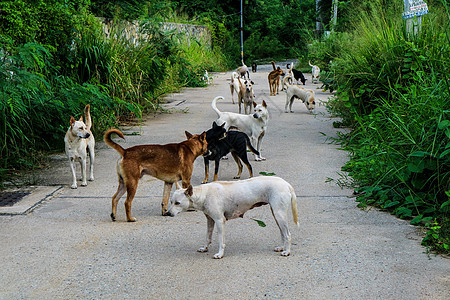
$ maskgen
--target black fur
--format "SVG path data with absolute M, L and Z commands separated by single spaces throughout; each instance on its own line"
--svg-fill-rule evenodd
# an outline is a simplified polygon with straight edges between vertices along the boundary
M 298 70 L 294 69 L 292 69 L 292 72 L 296 81 L 300 80 L 303 84 L 304 86 L 306 81 L 306 80 L 302 72 Z
M 204 155 L 205 171 L 205 184 L 207 180 L 206 175 L 209 175 L 209 160 L 215 160 L 215 169 L 214 176 L 216 179 L 219 169 L 220 159 L 231 152 L 232 155 L 238 166 L 238 174 L 233 178 L 238 179 L 242 171 L 242 165 L 241 160 L 247 167 L 251 177 L 252 175 L 252 168 L 248 160 L 247 153 L 247 146 L 253 154 L 259 155 L 259 153 L 251 144 L 249 137 L 241 131 L 233 130 L 226 132 L 224 125 L 218 126 L 214 121 L 213 127 L 206 132 L 206 137 L 208 144 L 208 152 Z M 227 135 L 223 137 L 225 133 Z

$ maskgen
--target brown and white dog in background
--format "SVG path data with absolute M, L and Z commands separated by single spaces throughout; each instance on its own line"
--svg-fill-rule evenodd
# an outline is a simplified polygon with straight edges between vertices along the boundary
M 116 134 L 124 140 L 124 134 L 116 129 L 109 129 L 104 136 L 104 140 L 106 144 L 117 151 L 121 156 L 117 163 L 117 172 L 119 181 L 119 185 L 117 191 L 112 198 L 112 210 L 111 217 L 114 222 L 116 218 L 118 201 L 127 191 L 127 197 L 125 203 L 126 218 L 128 222 L 133 222 L 137 220 L 131 216 L 131 205 L 136 192 L 139 180 L 144 175 L 149 175 L 159 179 L 165 182 L 162 203 L 162 213 L 164 216 L 167 212 L 167 207 L 171 190 L 173 184 L 181 180 L 183 189 L 190 186 L 194 160 L 199 156 L 204 154 L 207 150 L 206 131 L 199 135 L 193 135 L 186 131 L 187 140 L 180 143 L 175 143 L 163 145 L 156 144 L 150 145 L 139 145 L 125 149 L 111 139 L 111 135 Z
M 94 165 L 95 155 L 94 148 L 96 143 L 91 131 L 92 122 L 90 114 L 90 104 L 86 105 L 84 110 L 86 123 L 83 122 L 83 118 L 82 115 L 77 122 L 72 115 L 70 121 L 70 126 L 64 138 L 66 156 L 68 156 L 72 175 L 72 182 L 71 189 L 77 189 L 76 168 L 75 162 L 80 162 L 81 166 L 81 186 L 87 186 L 87 179 L 86 175 L 87 171 L 87 151 L 89 151 L 90 161 L 90 171 L 89 180 L 94 181 Z

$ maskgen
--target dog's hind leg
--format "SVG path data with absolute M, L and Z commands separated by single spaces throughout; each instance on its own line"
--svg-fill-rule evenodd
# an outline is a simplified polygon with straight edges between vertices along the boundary
M 247 167 L 249 172 L 249 176 L 250 178 L 254 176 L 253 175 L 252 167 L 248 160 L 247 153 L 244 153 L 244 155 L 240 156 L 240 158 L 242 161 Z
M 206 244 L 205 246 L 198 249 L 197 251 L 200 252 L 207 252 L 212 240 L 212 236 L 214 228 L 214 225 L 215 223 L 213 219 L 207 215 L 205 215 L 207 219 L 207 227 L 206 240 Z
M 162 215 L 165 216 L 167 215 L 168 209 L 168 203 L 170 195 L 170 194 L 173 184 L 172 182 L 165 182 L 164 185 L 163 199 L 161 204 L 162 208 Z
M 90 163 L 90 172 L 89 181 L 94 181 L 94 166 L 95 156 L 94 145 L 90 146 L 89 145 L 88 151 L 89 149 Z
M 138 182 L 138 178 L 137 180 L 133 178 L 128 178 L 127 182 L 126 183 L 127 197 L 125 201 L 125 208 L 127 220 L 129 222 L 135 222 L 137 218 L 132 217 L 131 214 L 131 207 L 137 188 Z
M 281 252 L 282 257 L 283 256 L 289 256 L 290 254 L 291 236 L 288 228 L 287 215 L 287 206 L 284 206 L 280 205 L 276 207 L 272 207 L 272 203 L 271 205 L 271 210 L 275 220 L 279 228 L 281 236 L 282 246 L 277 247 L 273 250 L 276 252 Z
M 124 194 L 126 191 L 125 185 L 123 180 L 122 177 L 121 178 L 119 174 L 119 185 L 117 191 L 113 196 L 112 199 L 112 212 L 110 216 L 111 216 L 112 221 L 114 221 L 116 220 L 117 210 L 118 203 L 120 199 Z
M 225 246 L 225 237 L 224 239 L 225 231 L 225 217 L 221 217 L 223 218 L 219 221 L 216 220 L 215 223 L 217 230 L 219 244 L 219 248 L 218 253 L 217 252 L 214 256 L 215 259 L 219 259 L 223 258 Z
M 238 172 L 236 176 L 235 175 L 234 179 L 240 179 L 242 172 L 243 166 L 239 157 L 237 153 L 233 152 L 231 153 L 235 161 L 238 166 Z

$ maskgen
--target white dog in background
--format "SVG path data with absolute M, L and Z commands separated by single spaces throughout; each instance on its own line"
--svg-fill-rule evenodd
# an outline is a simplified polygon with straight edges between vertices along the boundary
M 231 127 L 235 127 L 239 130 L 245 133 L 250 137 L 252 144 L 260 154 L 255 156 L 255 160 L 258 161 L 265 160 L 265 158 L 261 156 L 261 144 L 267 127 L 268 119 L 268 111 L 266 102 L 263 100 L 262 104 L 257 104 L 253 101 L 254 113 L 247 115 L 230 112 L 221 112 L 217 107 L 216 102 L 220 99 L 224 99 L 221 95 L 212 100 L 211 106 L 218 116 L 218 118 L 215 122 L 220 126 L 225 123 L 225 129 L 227 130 Z M 256 141 L 256 147 L 254 146 Z
M 307 108 L 310 113 L 313 113 L 315 108 L 315 95 L 314 91 L 310 89 L 306 89 L 297 85 L 288 85 L 286 92 L 285 112 L 287 113 L 288 111 L 288 104 L 289 106 L 289 110 L 292 114 L 292 105 L 294 101 L 296 98 L 300 100 L 305 104 Z
M 206 245 L 198 249 L 198 252 L 207 252 L 211 243 L 214 226 L 216 226 L 219 240 L 219 250 L 213 257 L 217 259 L 223 258 L 225 245 L 224 230 L 226 220 L 242 217 L 249 210 L 260 206 L 269 204 L 273 215 L 281 234 L 282 245 L 273 250 L 277 252 L 281 252 L 282 256 L 290 256 L 291 236 L 288 226 L 287 216 L 289 207 L 291 207 L 294 222 L 299 226 L 298 220 L 297 203 L 296 195 L 292 186 L 282 178 L 270 176 L 261 176 L 239 181 L 218 181 L 194 187 L 190 186 L 188 189 L 179 189 L 175 191 L 169 205 L 168 214 L 173 217 L 183 210 L 193 209 L 203 211 L 207 219 L 207 230 Z
M 239 81 L 240 83 L 239 74 L 236 72 L 232 72 L 231 80 L 230 85 L 230 89 L 231 93 L 232 103 L 235 104 L 233 96 L 234 94 L 235 91 L 237 96 L 238 94 L 239 96 L 240 86 Z
M 76 170 L 75 162 L 79 161 L 81 165 L 81 186 L 87 186 L 86 174 L 87 156 L 87 150 L 89 151 L 90 161 L 90 173 L 89 180 L 94 181 L 94 163 L 95 155 L 94 150 L 95 144 L 95 140 L 90 129 L 92 124 L 90 113 L 90 105 L 86 105 L 84 111 L 85 113 L 86 123 L 83 122 L 83 118 L 82 115 L 77 122 L 71 115 L 70 122 L 70 126 L 64 138 L 65 146 L 65 151 L 68 157 L 72 174 L 72 182 L 71 189 L 77 189 Z
M 309 64 L 312 68 L 312 83 L 317 83 L 319 82 L 320 74 L 320 68 L 318 66 L 314 65 L 311 64 L 309 60 Z

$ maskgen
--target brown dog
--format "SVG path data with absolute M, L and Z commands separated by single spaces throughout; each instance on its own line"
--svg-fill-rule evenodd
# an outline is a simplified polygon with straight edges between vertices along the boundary
M 139 179 L 144 175 L 150 175 L 165 182 L 162 203 L 162 214 L 166 215 L 168 201 L 173 183 L 182 180 L 182 187 L 187 188 L 190 184 L 194 160 L 207 151 L 206 132 L 199 135 L 193 135 L 186 131 L 187 140 L 180 143 L 175 143 L 163 145 L 139 145 L 125 149 L 111 139 L 111 135 L 114 133 L 124 139 L 123 133 L 116 129 L 110 129 L 105 133 L 104 138 L 105 143 L 114 149 L 123 157 L 119 159 L 117 166 L 119 185 L 117 191 L 112 198 L 112 210 L 111 217 L 114 222 L 116 217 L 118 202 L 125 192 L 127 192 L 127 197 L 125 203 L 126 218 L 128 222 L 133 222 L 137 220 L 131 216 L 131 207 L 132 201 L 135 195 Z
M 268 77 L 270 93 L 270 96 L 274 96 L 277 94 L 279 94 L 279 91 L 280 77 L 285 75 L 284 71 L 279 67 L 277 68 L 275 68 L 275 64 L 273 61 L 271 62 L 274 70 L 269 73 Z

